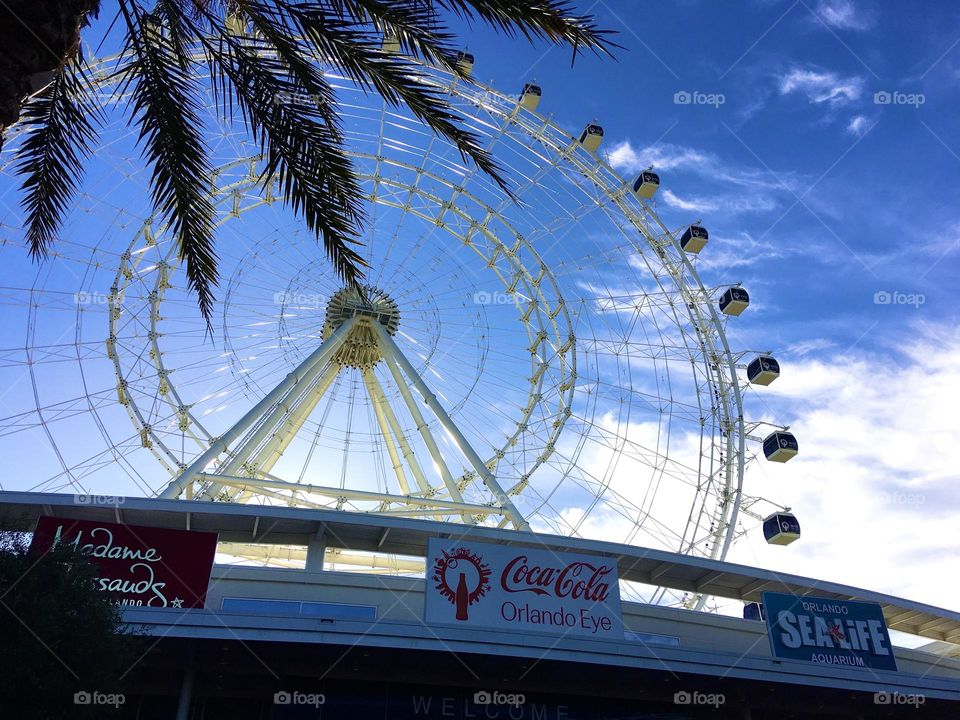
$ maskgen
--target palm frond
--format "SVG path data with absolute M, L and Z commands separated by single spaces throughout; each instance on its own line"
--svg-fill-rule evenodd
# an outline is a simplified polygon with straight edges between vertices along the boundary
M 344 150 L 332 92 L 323 90 L 317 75 L 308 87 L 283 59 L 270 51 L 275 49 L 262 37 L 240 38 L 224 35 L 218 38 L 201 37 L 213 72 L 221 77 L 221 88 L 239 108 L 266 158 L 263 180 L 270 183 L 276 176 L 286 201 L 295 213 L 302 215 L 309 229 L 322 238 L 324 247 L 336 270 L 347 284 L 356 284 L 361 278 L 366 262 L 354 248 L 363 218 L 363 195 L 349 158 Z
M 198 42 L 205 53 L 216 105 L 230 119 L 237 108 L 266 159 L 262 183 L 278 182 L 286 203 L 322 241 L 326 252 L 345 283 L 357 284 L 367 264 L 356 249 L 364 214 L 365 197 L 344 144 L 336 94 L 324 75 L 324 67 L 334 67 L 361 88 L 379 94 L 391 105 L 404 105 L 429 128 L 455 145 L 463 156 L 510 193 L 499 167 L 416 59 L 443 67 L 467 81 L 457 62 L 457 43 L 442 15 L 482 22 L 507 35 L 550 41 L 604 54 L 614 45 L 591 17 L 574 14 L 569 0 L 417 0 L 156 0 L 154 13 L 146 13 L 138 0 L 117 0 L 126 26 L 128 61 L 121 68 L 121 88 L 132 88 L 132 110 L 144 156 L 151 167 L 151 194 L 156 216 L 168 223 L 186 267 L 188 284 L 210 326 L 218 262 L 214 248 L 215 212 L 208 192 L 211 169 L 206 144 L 193 49 Z M 70 66 L 25 106 L 24 122 L 32 126 L 19 154 L 18 174 L 25 175 L 23 205 L 27 214 L 27 237 L 33 256 L 42 256 L 53 241 L 82 174 L 82 162 L 97 138 L 90 120 L 97 113 L 75 66 Z M 249 36 L 226 24 L 224 14 L 240 11 L 255 30 Z M 398 41 L 404 54 L 386 53 L 379 46 L 387 33 Z
M 128 44 L 132 59 L 125 70 L 124 85 L 131 85 L 133 111 L 145 157 L 152 167 L 151 191 L 154 207 L 161 218 L 168 220 L 170 229 L 176 238 L 181 259 L 185 262 L 188 287 L 196 293 L 200 310 L 209 327 L 212 319 L 214 297 L 213 290 L 217 283 L 217 258 L 214 248 L 214 208 L 207 192 L 211 170 L 206 147 L 203 141 L 196 82 L 176 48 L 187 45 L 181 16 L 174 3 L 163 3 L 157 14 L 149 17 L 136 3 L 121 0 L 120 7 L 128 28 Z
M 447 29 L 439 20 L 435 9 L 430 3 L 418 0 L 329 0 L 335 15 L 342 18 L 351 17 L 361 23 L 371 24 L 383 34 L 388 34 L 396 38 L 404 54 L 438 65 L 454 73 L 461 74 L 457 62 L 456 36 Z
M 289 3 L 284 0 L 278 0 L 277 5 L 283 7 L 292 19 L 297 30 L 320 58 L 337 68 L 361 88 L 375 90 L 388 102 L 394 105 L 405 104 L 414 115 L 438 134 L 450 140 L 465 159 L 469 158 L 504 190 L 509 189 L 500 169 L 489 154 L 482 146 L 478 137 L 462 126 L 462 119 L 452 111 L 441 89 L 429 83 L 419 68 L 402 57 L 380 52 L 376 37 L 354 21 L 329 17 L 320 5 L 309 3 Z
M 25 104 L 21 120 L 29 129 L 18 154 L 17 173 L 26 175 L 21 187 L 22 194 L 21 207 L 26 211 L 26 239 L 32 258 L 37 259 L 45 256 L 54 241 L 83 173 L 83 159 L 89 155 L 97 138 L 92 119 L 100 119 L 101 112 L 92 99 L 80 65 L 72 62 L 57 72 L 52 82 Z
M 527 0 L 520 2 L 513 0 L 430 0 L 435 4 L 468 20 L 478 17 L 487 24 L 509 36 L 519 33 L 529 40 L 542 38 L 558 44 L 570 45 L 576 50 L 581 47 L 608 54 L 612 44 L 609 39 L 612 32 L 598 29 L 595 20 L 589 16 L 581 16 L 574 14 L 571 3 L 566 0 Z

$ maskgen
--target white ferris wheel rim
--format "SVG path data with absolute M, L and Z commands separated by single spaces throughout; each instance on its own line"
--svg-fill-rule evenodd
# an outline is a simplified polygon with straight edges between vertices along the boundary
M 730 349 L 713 297 L 677 241 L 676 232 L 667 227 L 650 204 L 638 198 L 601 155 L 588 152 L 551 119 L 519 107 L 517 100 L 479 83 L 464 83 L 436 69 L 429 69 L 441 89 L 463 103 L 474 106 L 502 123 L 497 127 L 487 124 L 491 146 L 509 133 L 521 133 L 550 155 L 541 157 L 543 175 L 554 171 L 561 162 L 571 166 L 592 184 L 606 204 L 606 212 L 617 212 L 638 231 L 636 241 L 643 244 L 643 259 L 659 287 L 672 283 L 669 290 L 685 300 L 683 309 L 671 308 L 679 326 L 679 312 L 686 313 L 691 327 L 702 329 L 697 334 L 702 350 L 690 353 L 691 363 L 696 359 L 707 365 L 709 404 L 716 402 L 716 413 L 726 451 L 722 453 L 724 468 L 710 476 L 722 478 L 723 486 L 713 489 L 716 506 L 707 509 L 707 494 L 703 496 L 698 520 L 705 515 L 713 519 L 709 556 L 723 559 L 737 534 L 737 518 L 743 489 L 746 429 L 735 355 Z M 427 169 L 426 157 L 419 163 L 411 163 L 388 154 L 355 151 L 350 156 L 373 164 L 376 170 L 359 176 L 376 186 L 423 195 L 427 201 L 454 214 L 461 214 L 475 232 L 481 232 L 494 216 L 509 228 L 509 218 L 501 217 L 505 203 L 493 208 L 486 198 L 474 195 L 469 185 L 475 170 L 457 181 Z M 567 338 L 573 341 L 572 322 L 557 280 L 529 242 L 517 231 L 515 246 L 489 233 L 489 239 L 505 254 L 521 246 L 530 260 L 520 266 L 529 288 L 542 294 L 542 283 L 551 288 L 555 297 L 552 318 L 535 311 L 521 318 L 531 339 L 545 332 L 553 333 L 554 345 L 563 348 Z M 129 381 L 110 343 L 116 336 L 125 282 L 136 275 L 137 252 L 163 231 L 148 220 L 135 235 L 127 251 L 121 255 L 109 299 L 109 354 L 121 389 Z M 163 297 L 164 272 L 156 272 L 149 307 L 156 381 L 168 385 L 167 400 L 176 412 L 185 406 L 165 365 L 156 325 Z M 166 445 L 134 400 L 124 404 L 141 440 L 148 435 L 151 450 L 172 475 L 181 470 L 182 462 Z M 252 169 L 246 180 L 216 188 L 216 200 L 233 202 L 256 182 L 256 157 L 245 157 L 223 166 L 225 173 L 243 165 Z M 523 420 L 530 417 L 546 378 L 533 363 Z M 562 419 L 547 442 L 551 454 L 570 413 L 575 384 L 571 382 L 558 407 Z M 199 417 L 189 417 L 190 439 L 201 448 L 215 437 Z M 246 205 L 235 206 L 223 223 L 280 199 L 269 194 Z M 463 198 L 486 210 L 486 223 L 464 212 L 456 200 Z M 569 356 L 562 367 L 562 377 L 576 378 L 576 353 L 571 346 Z M 446 197 L 416 188 L 424 177 L 448 190 Z M 391 178 L 384 168 L 400 168 L 416 179 L 416 184 Z M 526 476 L 506 484 L 511 495 L 524 491 Z M 500 458 L 496 451 L 483 461 L 495 471 Z M 390 198 L 375 191 L 369 200 L 388 205 Z M 424 222 L 436 223 L 437 216 L 419 212 Z M 408 204 L 398 208 L 415 216 L 418 211 Z M 51 444 L 56 448 L 56 440 L 44 426 Z M 703 538 L 692 537 L 688 551 Z M 500 277 L 505 289 L 510 286 L 510 278 Z M 30 305 L 31 319 L 41 305 Z M 688 524 L 693 522 L 695 507 L 691 506 Z M 515 441 L 522 431 L 518 430 L 507 442 Z M 529 470 L 531 475 L 549 455 Z M 550 301 L 542 298 L 539 303 L 549 308 Z M 388 110 L 382 105 L 381 123 Z M 458 237 L 467 246 L 470 238 Z

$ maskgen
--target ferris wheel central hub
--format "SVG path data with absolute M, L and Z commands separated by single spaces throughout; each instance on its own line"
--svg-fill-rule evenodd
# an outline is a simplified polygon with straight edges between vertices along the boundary
M 400 314 L 398 305 L 387 293 L 373 286 L 349 286 L 341 289 L 334 294 L 327 303 L 323 334 L 325 340 L 347 321 L 353 318 L 362 318 L 368 321 L 356 324 L 344 341 L 333 361 L 342 366 L 364 370 L 372 367 L 384 357 L 376 334 L 369 322 L 379 323 L 389 335 L 394 336 L 399 328 Z

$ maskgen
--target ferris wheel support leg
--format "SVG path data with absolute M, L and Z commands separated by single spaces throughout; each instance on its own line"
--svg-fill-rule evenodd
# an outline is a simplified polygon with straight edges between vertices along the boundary
M 251 479 L 270 471 L 334 380 L 341 369 L 339 365 L 331 362 L 317 382 L 317 376 L 323 365 L 317 364 L 310 368 L 277 405 L 252 438 L 237 447 L 225 462 L 218 469 L 217 475 L 238 475 L 246 469 Z M 202 494 L 205 499 L 214 499 L 223 489 L 223 484 L 213 480 Z M 270 432 L 274 432 L 253 457 L 245 450 L 255 451 Z M 314 387 L 302 393 L 301 387 L 316 383 Z M 234 495 L 240 494 L 237 489 L 226 490 Z M 291 404 L 288 398 L 295 398 Z M 251 496 L 249 489 L 245 495 Z
M 262 454 L 278 436 L 282 439 L 287 429 L 292 428 L 289 436 L 290 440 L 306 419 L 297 413 L 297 407 L 304 403 L 311 393 L 310 389 L 322 374 L 332 380 L 341 367 L 335 364 L 328 365 L 326 361 L 317 361 L 308 366 L 294 384 L 283 393 L 270 412 L 259 424 L 249 437 L 245 438 L 229 455 L 217 470 L 221 474 L 236 474 L 246 465 L 255 467 L 253 456 Z M 215 482 L 206 488 L 203 494 L 207 499 L 214 499 L 223 487 Z M 332 335 L 328 341 L 333 346 L 328 349 L 330 353 L 336 351 L 345 339 L 345 335 L 335 339 Z
M 459 488 L 454 480 L 424 417 L 410 391 L 390 348 L 386 347 L 381 344 L 384 359 L 391 373 L 411 416 L 452 499 L 456 502 L 462 502 L 462 495 Z M 474 520 L 469 514 L 462 514 L 463 521 L 468 524 L 474 524 Z M 377 321 L 370 324 L 379 330 L 380 325 Z M 382 336 L 388 337 L 387 333 L 383 331 Z
M 402 493 L 406 495 L 410 495 L 410 490 L 400 457 L 391 430 L 385 417 L 380 397 L 374 384 L 376 382 L 371 369 L 364 369 L 362 373 L 363 380 L 372 402 L 376 419 L 385 443 L 392 466 L 397 478 L 398 484 Z
M 379 381 L 375 375 L 371 375 L 374 394 L 374 404 L 378 403 L 400 447 L 401 451 L 417 482 L 420 491 L 425 493 L 430 490 L 430 486 L 412 448 L 407 441 L 395 413 L 387 398 Z
M 405 460 L 413 475 L 421 492 L 428 493 L 430 488 L 419 462 L 414 452 L 403 433 L 402 429 L 377 377 L 371 369 L 368 380 L 365 372 L 364 379 L 368 383 L 368 388 L 382 433 L 389 443 L 391 436 L 395 439 Z M 401 477 L 402 471 L 402 465 L 397 478 L 403 489 L 403 484 L 406 480 L 405 476 Z M 439 521 L 443 521 L 443 516 L 438 514 L 434 518 Z M 381 415 L 386 424 L 386 427 L 381 420 Z M 407 490 L 403 491 L 408 494 Z
M 401 368 L 422 397 L 424 401 L 454 440 L 471 465 L 500 504 L 504 514 L 508 516 L 517 529 L 530 531 L 529 525 L 500 486 L 493 474 L 473 448 L 408 360 L 380 324 L 376 322 L 372 324 L 377 334 L 384 357 L 402 392 L 405 387 L 400 372 Z
M 257 454 L 248 464 L 258 473 L 269 473 L 292 441 L 295 436 L 327 391 L 340 372 L 341 368 L 337 363 L 331 363 L 312 390 L 302 396 L 291 410 L 289 417 L 280 427 L 263 448 Z M 223 474 L 232 474 L 237 468 L 229 470 L 225 469 Z
M 179 497 L 186 487 L 192 483 L 220 455 L 228 450 L 230 445 L 252 426 L 290 391 L 313 366 L 323 366 L 330 361 L 336 350 L 358 321 L 356 318 L 351 318 L 342 325 L 279 384 L 244 415 L 238 422 L 219 438 L 212 442 L 209 448 L 203 453 L 179 476 L 172 481 L 157 497 L 167 499 L 173 499 Z

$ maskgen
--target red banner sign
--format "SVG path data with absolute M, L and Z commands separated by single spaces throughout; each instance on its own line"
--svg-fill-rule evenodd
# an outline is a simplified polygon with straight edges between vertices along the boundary
M 57 544 L 73 545 L 91 558 L 99 570 L 98 584 L 101 590 L 109 593 L 122 605 L 154 607 L 203 608 L 216 548 L 217 533 L 178 530 L 59 518 L 44 516 L 39 519 L 30 550 L 45 552 Z

